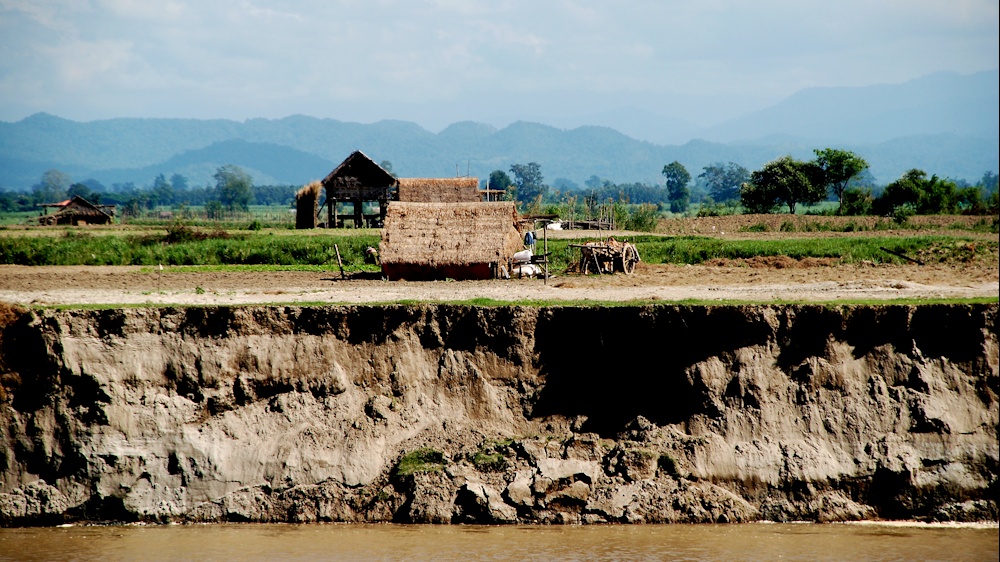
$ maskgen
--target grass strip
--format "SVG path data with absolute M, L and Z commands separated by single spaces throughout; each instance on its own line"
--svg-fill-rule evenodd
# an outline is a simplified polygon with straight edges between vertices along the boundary
M 142 303 L 116 304 L 112 303 L 33 305 L 27 307 L 36 310 L 100 310 L 166 308 L 235 308 L 286 307 L 290 306 L 307 308 L 314 307 L 345 306 L 361 308 L 379 308 L 395 306 L 460 306 L 490 308 L 517 307 L 534 308 L 616 308 L 670 306 L 699 307 L 760 306 L 820 306 L 827 307 L 850 306 L 906 306 L 999 304 L 1000 297 L 936 298 L 854 299 L 819 301 L 765 300 L 728 300 L 684 299 L 675 301 L 661 300 L 604 301 L 600 300 L 515 300 L 509 301 L 481 298 L 457 301 L 425 301 L 413 300 L 360 303 L 317 301 L 271 302 L 236 304 L 210 304 Z
M 202 239 L 179 239 L 159 234 L 121 236 L 84 234 L 68 231 L 60 237 L 14 236 L 0 238 L 0 264 L 41 266 L 48 265 L 236 266 L 337 267 L 336 244 L 346 271 L 378 271 L 377 267 L 364 264 L 364 249 L 379 246 L 380 237 L 373 233 L 333 236 L 257 233 L 229 233 L 221 231 Z M 652 264 L 698 264 L 717 259 L 739 260 L 760 257 L 785 256 L 799 260 L 806 258 L 831 258 L 843 263 L 906 264 L 902 254 L 929 263 L 955 261 L 967 262 L 982 256 L 996 257 L 999 242 L 938 235 L 800 238 L 761 240 L 732 240 L 695 236 L 661 236 L 649 235 L 630 238 L 637 248 L 643 261 Z M 548 240 L 551 271 L 560 272 L 579 262 L 581 240 Z

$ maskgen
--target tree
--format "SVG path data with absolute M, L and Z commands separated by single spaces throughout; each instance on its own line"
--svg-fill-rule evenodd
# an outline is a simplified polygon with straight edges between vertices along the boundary
M 788 205 L 790 213 L 794 214 L 796 205 L 800 203 L 811 204 L 822 200 L 826 190 L 821 186 L 813 186 L 809 176 L 817 174 L 811 164 L 799 161 L 787 156 L 783 156 L 766 164 L 759 170 L 752 173 L 749 182 L 741 188 L 741 200 L 745 208 L 753 212 L 770 213 L 782 204 Z
M 918 169 L 911 169 L 898 179 L 887 185 L 882 194 L 874 203 L 874 211 L 880 215 L 897 215 L 900 208 L 909 207 L 910 213 L 925 214 L 950 213 L 956 211 L 960 201 L 958 190 L 956 185 L 953 181 L 939 178 L 935 175 L 928 178 L 926 172 Z
M 1000 183 L 1000 177 L 991 171 L 986 171 L 978 184 L 985 189 L 988 193 L 997 191 Z
M 844 198 L 844 193 L 848 186 L 849 182 L 863 171 L 868 168 L 868 164 L 864 159 L 849 151 L 830 148 L 813 150 L 817 157 L 814 162 L 820 172 L 817 179 L 824 189 L 828 188 L 837 196 L 839 203 L 838 214 L 843 214 Z
M 67 192 L 70 185 L 70 177 L 63 172 L 57 169 L 49 169 L 43 174 L 40 182 L 32 187 L 33 198 L 36 203 L 52 203 L 60 201 L 66 198 Z
M 491 172 L 487 181 L 486 188 L 492 190 L 501 190 L 505 192 L 504 200 L 514 200 L 516 197 L 516 192 L 512 192 L 513 182 L 506 172 L 498 169 Z
M 750 180 L 750 172 L 745 168 L 733 162 L 725 164 L 720 162 L 703 167 L 703 171 L 698 177 L 703 178 L 713 200 L 717 202 L 723 202 L 741 199 L 741 186 Z
M 217 169 L 213 177 L 216 181 L 216 190 L 219 201 L 230 211 L 238 209 L 246 211 L 253 198 L 253 186 L 251 176 L 239 167 L 234 165 L 225 165 Z
M 176 192 L 186 191 L 189 187 L 187 178 L 181 174 L 175 173 L 170 178 L 170 183 L 175 191 Z
M 393 171 L 393 167 L 391 161 L 387 160 L 382 160 L 379 164 L 379 166 L 393 177 L 397 177 Z
M 540 196 L 544 197 L 548 190 L 548 186 L 543 183 L 544 182 L 539 163 L 531 162 L 525 165 L 515 164 L 510 167 L 510 170 L 513 175 L 513 183 L 516 188 L 516 199 L 521 202 L 528 202 L 533 201 Z
M 73 183 L 67 191 L 67 198 L 71 198 L 78 196 L 94 204 L 100 204 L 100 193 L 93 192 L 90 187 L 82 183 Z
M 157 175 L 154 181 L 150 198 L 150 204 L 154 207 L 157 205 L 171 205 L 174 201 L 175 193 L 172 185 L 165 177 L 163 173 Z
M 666 179 L 666 187 L 670 204 L 671 212 L 679 213 L 686 211 L 690 200 L 690 191 L 687 186 L 691 179 L 690 175 L 684 166 L 677 161 L 675 161 L 663 167 L 662 173 Z

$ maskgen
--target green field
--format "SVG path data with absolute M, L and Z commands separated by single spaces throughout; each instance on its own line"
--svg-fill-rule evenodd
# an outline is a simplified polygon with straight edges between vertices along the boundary
M 0 238 L 0 264 L 33 265 L 120 265 L 253 266 L 283 268 L 337 266 L 337 248 L 347 271 L 375 271 L 378 267 L 364 263 L 364 248 L 378 246 L 380 238 L 377 230 L 298 231 L 283 230 L 235 231 L 199 229 L 185 226 L 144 231 L 85 231 L 70 229 L 41 233 L 37 231 L 7 231 Z M 629 238 L 635 243 L 643 261 L 652 264 L 697 264 L 716 259 L 747 259 L 756 257 L 785 256 L 795 259 L 828 258 L 844 264 L 867 263 L 905 263 L 898 253 L 927 262 L 965 262 L 985 256 L 995 256 L 999 247 L 996 241 L 970 237 L 933 235 L 907 236 L 868 236 L 733 240 L 699 236 L 668 236 L 645 235 Z M 552 270 L 560 272 L 579 260 L 579 250 L 571 246 L 582 240 L 550 239 L 548 245 Z

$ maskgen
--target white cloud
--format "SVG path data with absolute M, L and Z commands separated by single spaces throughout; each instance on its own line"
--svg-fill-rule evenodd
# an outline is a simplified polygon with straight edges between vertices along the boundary
M 384 117 L 405 118 L 416 106 L 498 108 L 527 114 L 541 107 L 595 111 L 608 109 L 594 104 L 635 103 L 652 107 L 667 95 L 688 99 L 728 97 L 774 101 L 803 87 L 897 82 L 941 70 L 970 72 L 998 67 L 996 0 L 907 0 L 820 2 L 793 0 L 666 2 L 655 0 L 624 0 L 614 3 L 580 0 L 307 0 L 215 2 L 192 0 L 0 0 L 0 87 L 6 101 L 0 108 L 0 119 L 20 119 L 25 111 L 41 109 L 76 119 L 112 117 L 117 107 L 158 115 L 239 117 L 277 117 L 310 109 L 343 119 L 337 108 L 352 104 Z

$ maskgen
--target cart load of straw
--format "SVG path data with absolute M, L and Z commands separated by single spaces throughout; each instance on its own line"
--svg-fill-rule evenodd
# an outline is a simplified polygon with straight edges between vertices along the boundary
M 495 276 L 500 268 L 504 268 L 515 252 L 522 249 L 521 235 L 515 226 L 518 216 L 514 204 L 509 202 L 491 203 L 455 203 L 447 204 L 392 202 L 389 206 L 379 252 L 384 274 L 391 279 L 483 279 Z

